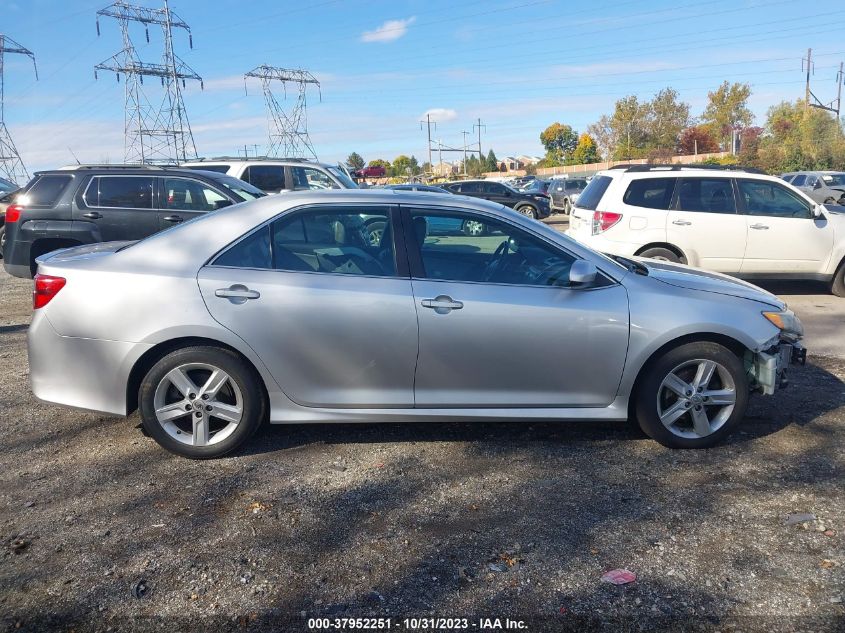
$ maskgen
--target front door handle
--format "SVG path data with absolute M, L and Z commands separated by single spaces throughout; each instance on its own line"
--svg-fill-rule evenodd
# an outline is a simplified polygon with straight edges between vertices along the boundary
M 433 299 L 425 299 L 421 301 L 421 305 L 426 308 L 434 309 L 439 314 L 445 314 L 453 310 L 462 309 L 464 304 L 462 302 L 453 300 L 451 297 L 444 295 L 440 295 Z
M 751 225 L 750 227 L 751 229 L 762 230 L 766 230 L 770 228 L 768 227 L 770 226 L 758 223 L 757 224 Z
M 171 215 L 163 217 L 163 220 L 168 222 L 179 223 L 183 222 L 183 218 L 181 216 L 177 215 Z
M 229 299 L 230 302 L 236 304 L 243 304 L 248 300 L 260 298 L 260 294 L 258 291 L 252 290 L 241 284 L 235 284 L 227 288 L 216 289 L 215 294 L 216 297 Z
M 83 217 L 91 219 L 100 219 L 104 216 L 98 212 L 88 212 L 83 214 Z
M 680 220 L 673 220 L 672 224 L 680 226 L 687 226 L 693 224 L 689 221 L 683 220 L 678 219 Z

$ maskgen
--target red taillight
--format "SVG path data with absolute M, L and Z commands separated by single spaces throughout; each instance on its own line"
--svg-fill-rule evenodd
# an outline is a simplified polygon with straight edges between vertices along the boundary
M 19 220 L 21 211 L 24 210 L 22 206 L 16 204 L 12 204 L 6 209 L 5 220 L 6 223 L 13 223 Z
M 603 212 L 596 211 L 594 214 L 592 226 L 592 234 L 595 235 L 600 233 L 606 231 L 620 221 L 623 214 L 605 211 Z
M 38 309 L 47 305 L 66 284 L 66 278 L 40 274 L 36 274 L 34 278 L 33 305 L 33 309 Z

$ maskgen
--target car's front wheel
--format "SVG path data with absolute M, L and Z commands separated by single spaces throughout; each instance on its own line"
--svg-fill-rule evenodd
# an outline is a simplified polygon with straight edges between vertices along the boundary
M 835 273 L 831 285 L 831 292 L 836 296 L 841 297 L 845 297 L 845 260 L 843 260 Z
M 675 263 L 683 263 L 680 257 L 674 252 L 666 248 L 658 247 L 654 247 L 646 250 L 639 254 L 640 257 L 655 259 L 655 260 L 664 261 Z
M 722 345 L 711 342 L 694 342 L 671 349 L 647 368 L 636 394 L 636 414 L 641 428 L 651 438 L 668 448 L 707 448 L 719 442 L 742 420 L 748 404 L 748 382 L 742 360 Z
M 227 349 L 208 346 L 197 346 L 176 350 L 163 357 L 148 372 L 140 385 L 138 402 L 144 429 L 164 448 L 176 454 L 195 459 L 215 458 L 234 450 L 248 440 L 260 426 L 266 415 L 267 404 L 256 373 L 239 355 Z

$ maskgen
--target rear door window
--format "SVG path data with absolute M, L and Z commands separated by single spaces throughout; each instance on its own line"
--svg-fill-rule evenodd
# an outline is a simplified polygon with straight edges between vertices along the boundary
M 25 204 L 29 206 L 53 206 L 58 200 L 64 190 L 73 178 L 68 175 L 45 175 L 38 177 L 36 181 L 25 191 Z
M 672 199 L 676 178 L 644 178 L 631 181 L 623 197 L 623 202 L 628 205 L 653 209 L 668 210 Z
M 612 181 L 612 178 L 608 176 L 596 176 L 589 184 L 579 196 L 576 206 L 583 209 L 595 211 L 602 198 Z
M 802 186 L 806 183 L 807 176 L 803 174 L 795 175 L 790 182 L 793 186 Z
M 84 195 L 85 204 L 92 207 L 111 208 L 153 209 L 153 194 L 154 178 L 144 176 L 98 176 L 91 179 Z
M 277 192 L 285 189 L 284 169 L 282 166 L 262 165 L 250 165 L 244 172 L 241 179 L 266 192 Z
M 683 211 L 706 212 L 712 213 L 735 214 L 736 209 L 731 180 L 726 178 L 686 178 L 681 180 L 678 197 L 677 209 Z

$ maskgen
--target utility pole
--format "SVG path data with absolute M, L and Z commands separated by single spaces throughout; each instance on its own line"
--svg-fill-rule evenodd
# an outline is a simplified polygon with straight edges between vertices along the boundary
M 0 34 L 0 173 L 10 181 L 21 186 L 25 185 L 29 179 L 28 173 L 18 152 L 5 123 L 4 112 L 4 55 L 8 53 L 24 55 L 32 59 L 36 80 L 38 79 L 37 68 L 33 53 L 6 35 Z
M 479 117 L 473 127 L 477 129 L 478 137 L 478 144 L 479 160 L 481 160 L 482 156 L 481 135 L 481 131 L 483 127 L 486 131 L 486 125 L 482 124 L 481 120 Z
M 470 133 L 466 131 L 462 131 L 463 138 L 463 156 L 464 154 L 463 167 L 464 175 L 467 176 L 467 137 Z
M 433 167 L 432 160 L 431 131 L 431 127 L 432 123 L 430 113 L 426 113 L 426 122 L 420 121 L 421 130 L 424 122 L 427 128 L 427 137 L 428 163 L 431 170 Z M 436 131 L 436 120 L 434 124 Z
M 95 66 L 95 80 L 99 69 L 114 72 L 119 83 L 121 74 L 125 76 L 125 146 L 124 161 L 128 163 L 165 163 L 180 162 L 196 157 L 197 153 L 181 92 L 189 79 L 199 81 L 202 88 L 202 78 L 182 61 L 174 52 L 173 29 L 180 28 L 187 32 L 191 49 L 192 41 L 190 27 L 170 10 L 166 0 L 162 9 L 151 9 L 118 1 L 97 12 L 97 34 L 100 34 L 99 17 L 116 18 L 122 33 L 123 49 L 114 56 Z M 146 40 L 150 42 L 149 25 L 159 25 L 162 29 L 164 40 L 164 50 L 161 63 L 147 63 L 140 60 L 129 31 L 130 25 L 135 23 L 142 24 L 145 30 Z M 165 92 L 160 107 L 153 107 L 143 90 L 144 77 L 158 77 Z
M 320 83 L 310 72 L 298 69 L 291 70 L 262 64 L 244 75 L 245 87 L 247 78 L 256 78 L 261 80 L 268 116 L 269 137 L 268 156 L 275 157 L 304 158 L 306 153 L 316 159 L 317 157 L 307 130 L 307 113 L 306 92 L 309 85 L 316 85 L 321 98 Z M 280 82 L 286 95 L 287 84 L 295 84 L 298 93 L 295 105 L 288 112 L 281 106 L 272 91 L 272 84 L 275 80 Z
M 812 49 L 808 48 L 807 54 L 807 58 L 802 60 L 802 67 L 806 62 L 806 73 L 805 96 L 805 107 L 809 107 L 810 103 L 811 92 L 810 85 L 810 79 L 812 62 L 811 57 L 812 53 Z
M 843 74 L 843 64 L 840 62 L 840 68 L 837 74 L 837 99 L 826 104 L 821 102 L 812 91 L 810 85 L 810 80 L 811 70 L 814 75 L 814 68 L 811 57 L 812 49 L 808 49 L 807 58 L 802 60 L 802 70 L 804 70 L 804 64 L 806 64 L 805 105 L 805 106 L 824 110 L 834 113 L 838 121 L 841 107 L 841 93 Z

